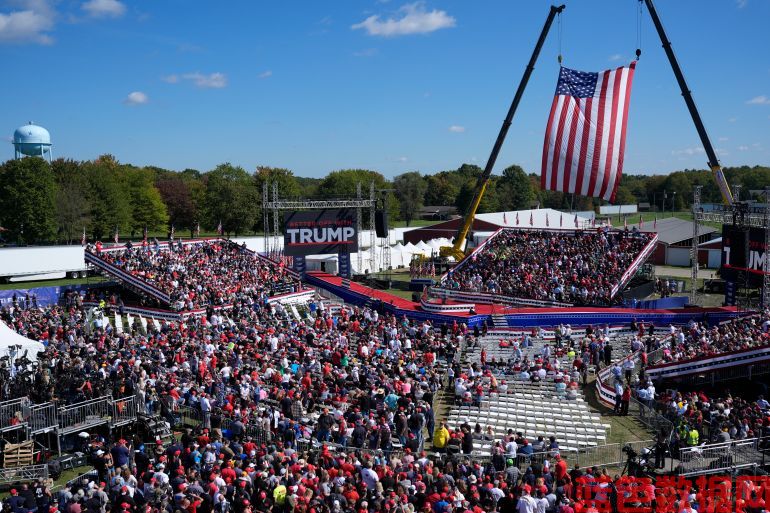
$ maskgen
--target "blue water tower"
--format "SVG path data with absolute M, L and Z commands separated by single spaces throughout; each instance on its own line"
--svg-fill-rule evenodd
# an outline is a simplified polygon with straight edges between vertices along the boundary
M 49 163 L 52 159 L 52 146 L 50 134 L 46 129 L 30 122 L 28 124 L 15 129 L 13 141 L 15 152 L 15 158 L 18 159 L 24 156 L 38 156 L 44 158 L 48 157 Z

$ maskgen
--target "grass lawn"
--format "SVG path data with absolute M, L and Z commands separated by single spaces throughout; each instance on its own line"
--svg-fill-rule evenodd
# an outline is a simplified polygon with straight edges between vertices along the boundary
M 89 284 L 95 284 L 110 281 L 101 276 L 92 276 L 87 278 L 83 278 L 69 279 L 70 278 L 47 280 L 18 282 L 4 283 L 0 284 L 0 290 L 25 289 L 30 289 L 40 287 L 50 287 L 74 285 Z

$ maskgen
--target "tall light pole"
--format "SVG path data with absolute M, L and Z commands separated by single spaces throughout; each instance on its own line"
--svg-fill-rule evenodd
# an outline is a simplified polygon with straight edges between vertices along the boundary
M 673 218 L 674 214 L 675 202 L 676 194 L 677 194 L 675 190 L 672 194 L 671 217 L 672 216 Z

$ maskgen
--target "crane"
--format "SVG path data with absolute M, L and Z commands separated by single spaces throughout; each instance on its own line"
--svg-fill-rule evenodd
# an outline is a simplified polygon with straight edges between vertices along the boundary
M 476 213 L 487 187 L 500 150 L 505 139 L 520 101 L 553 21 L 555 17 L 565 9 L 565 5 L 551 6 L 547 18 L 521 80 L 505 119 L 495 142 L 491 153 L 482 174 L 478 177 L 473 198 L 461 225 L 457 232 L 453 246 L 449 246 L 440 248 L 440 255 L 444 257 L 452 256 L 458 261 L 464 257 L 464 247 L 466 239 L 471 229 Z
M 708 165 L 713 174 L 721 193 L 723 202 L 728 205 L 733 205 L 733 196 L 711 142 L 691 94 L 670 42 L 652 0 L 638 0 L 645 3 L 662 44 L 664 50 L 672 68 L 684 99 L 697 131 L 708 159 Z
M 519 85 L 507 115 L 504 121 L 482 174 L 478 177 L 473 198 L 461 225 L 457 232 L 453 246 L 441 248 L 440 253 L 443 257 L 452 256 L 458 261 L 464 257 L 464 246 L 480 203 L 488 185 L 495 163 L 531 74 L 555 16 L 565 10 L 565 5 L 551 7 L 547 18 Z M 638 0 L 645 3 L 676 78 L 687 107 L 702 143 L 708 159 L 708 165 L 714 176 L 725 204 L 733 206 L 733 196 L 713 146 L 703 123 L 670 42 L 655 7 L 653 0 Z M 641 52 L 637 49 L 637 58 Z

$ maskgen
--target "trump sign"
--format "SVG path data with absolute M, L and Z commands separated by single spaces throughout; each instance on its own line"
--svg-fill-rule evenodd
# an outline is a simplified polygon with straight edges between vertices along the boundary
M 358 235 L 356 225 L 354 209 L 325 209 L 321 210 L 293 212 L 284 214 L 284 254 L 291 256 L 300 256 L 318 254 L 334 254 L 358 251 Z

